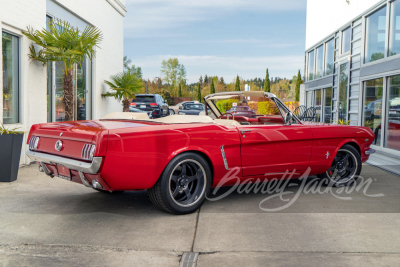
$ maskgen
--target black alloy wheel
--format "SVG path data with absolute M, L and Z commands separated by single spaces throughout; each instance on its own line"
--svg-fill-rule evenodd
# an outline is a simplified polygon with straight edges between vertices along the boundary
M 178 155 L 170 162 L 157 182 L 154 187 L 148 190 L 149 196 L 153 203 L 160 208 L 168 212 L 176 214 L 186 214 L 194 212 L 204 203 L 206 196 L 210 189 L 211 185 L 211 172 L 207 162 L 203 157 L 195 153 L 189 152 Z
M 338 187 L 341 186 L 346 186 L 356 181 L 361 172 L 362 167 L 362 163 L 361 158 L 359 153 L 353 146 L 349 145 L 345 145 L 341 148 L 340 148 L 333 161 L 330 168 L 328 169 L 326 173 L 319 175 L 320 178 L 328 179 L 330 185 Z

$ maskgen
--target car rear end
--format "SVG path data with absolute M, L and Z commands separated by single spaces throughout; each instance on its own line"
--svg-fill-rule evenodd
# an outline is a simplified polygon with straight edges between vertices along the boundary
M 82 121 L 80 122 L 70 122 L 43 124 L 37 124 L 32 126 L 28 138 L 26 153 L 31 159 L 39 164 L 39 170 L 52 177 L 56 176 L 66 180 L 81 183 L 88 187 L 92 187 L 97 189 L 110 190 L 107 184 L 101 177 L 100 172 L 104 158 L 106 154 L 108 137 L 108 130 L 100 124 L 94 121 Z
M 138 109 L 146 112 L 154 118 L 158 118 L 162 116 L 162 107 L 157 103 L 156 96 L 154 95 L 137 95 L 135 99 L 133 99 L 130 105 L 131 109 L 132 108 Z

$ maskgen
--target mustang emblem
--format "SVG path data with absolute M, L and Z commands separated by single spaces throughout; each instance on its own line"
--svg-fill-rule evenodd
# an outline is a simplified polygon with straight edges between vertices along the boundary
M 328 159 L 330 155 L 329 150 L 326 154 L 326 159 Z
M 60 151 L 62 149 L 63 145 L 62 141 L 60 140 L 58 140 L 55 145 L 55 149 L 58 151 Z

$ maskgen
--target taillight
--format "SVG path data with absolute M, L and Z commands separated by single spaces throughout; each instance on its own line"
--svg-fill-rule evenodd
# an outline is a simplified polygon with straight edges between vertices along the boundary
M 136 106 L 138 104 L 134 103 L 130 103 L 130 106 Z
M 82 159 L 87 160 L 93 160 L 94 154 L 96 147 L 95 145 L 89 144 L 85 144 L 82 150 L 82 155 L 81 153 Z
M 32 150 L 36 150 L 38 147 L 38 145 L 40 138 L 35 136 L 32 136 L 29 142 L 29 149 Z
M 150 106 L 155 107 L 159 106 L 158 105 L 157 103 L 150 103 Z

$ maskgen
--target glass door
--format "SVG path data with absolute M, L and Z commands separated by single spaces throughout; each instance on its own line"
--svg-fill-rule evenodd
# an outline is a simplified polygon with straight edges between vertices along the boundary
M 74 95 L 74 104 L 75 108 L 74 115 L 74 120 L 86 120 L 91 119 L 91 60 L 84 60 L 84 64 L 75 66 L 73 73 Z M 64 95 L 63 84 L 63 65 L 57 62 L 51 64 L 54 66 L 52 71 L 49 70 L 48 82 L 53 83 L 53 94 L 48 93 L 48 98 L 54 96 L 52 100 L 54 108 L 48 108 L 51 112 L 55 112 L 51 115 L 53 121 L 65 121 L 65 105 L 63 99 Z
M 338 120 L 342 121 L 345 123 L 349 122 L 348 121 L 348 99 L 349 77 L 349 62 L 345 62 L 340 65 L 339 82 L 338 98 L 337 107 L 338 117 L 337 115 Z
M 321 89 L 317 89 L 316 91 L 315 89 L 314 100 L 314 108 L 316 109 L 316 113 L 314 121 L 317 122 L 321 122 L 322 112 L 322 94 Z
M 328 88 L 324 89 L 324 104 L 323 111 L 324 111 L 323 115 L 324 119 L 323 122 L 327 123 L 331 123 L 332 121 L 332 88 Z
M 65 107 L 63 99 L 64 94 L 63 85 L 63 75 L 64 69 L 62 64 L 64 64 L 61 62 L 57 62 L 53 63 L 55 67 L 54 70 L 55 79 L 53 79 L 55 84 L 54 83 L 55 93 L 55 121 L 57 122 L 64 121 L 65 119 Z

